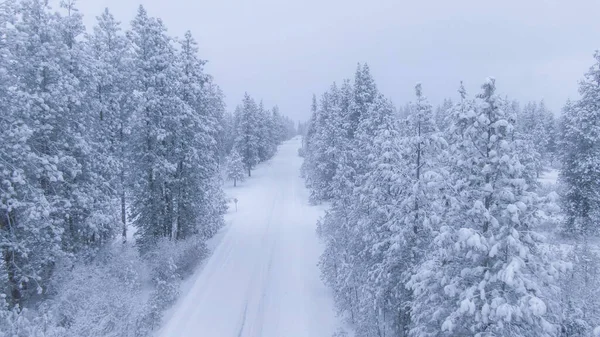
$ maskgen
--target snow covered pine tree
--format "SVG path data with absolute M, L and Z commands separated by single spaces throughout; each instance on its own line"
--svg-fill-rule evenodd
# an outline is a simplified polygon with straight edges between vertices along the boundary
M 539 223 L 538 198 L 522 177 L 522 167 L 515 152 L 514 144 L 508 136 L 512 130 L 511 117 L 506 115 L 504 102 L 496 94 L 495 80 L 490 78 L 482 85 L 482 91 L 473 102 L 471 109 L 455 109 L 450 130 L 456 137 L 450 138 L 451 178 L 451 189 L 457 192 L 452 208 L 433 242 L 432 249 L 409 284 L 414 293 L 412 336 L 471 335 L 482 337 L 490 335 L 509 336 L 554 336 L 558 329 L 547 317 L 557 270 L 542 255 L 539 236 L 534 230 Z

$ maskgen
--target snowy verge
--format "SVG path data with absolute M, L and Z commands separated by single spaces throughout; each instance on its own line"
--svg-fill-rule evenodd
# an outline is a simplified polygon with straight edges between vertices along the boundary
M 205 241 L 198 237 L 194 237 L 175 243 L 166 239 L 158 242 L 154 250 L 142 257 L 139 253 L 133 237 L 136 228 L 129 226 L 128 231 L 128 243 L 122 244 L 120 238 L 115 239 L 113 243 L 103 248 L 92 258 L 73 261 L 68 257 L 56 262 L 55 279 L 47 293 L 48 298 L 42 301 L 35 307 L 27 308 L 20 312 L 0 310 L 0 337 L 28 337 L 113 336 L 136 337 L 152 335 L 163 321 L 168 319 L 172 313 L 172 304 L 180 297 L 185 296 L 191 287 L 196 274 L 201 272 L 206 261 L 228 231 L 235 211 L 233 200 L 239 191 L 250 187 L 254 180 L 250 179 L 236 189 L 228 186 L 224 187 L 229 209 L 225 217 L 225 225 L 211 238 Z M 269 164 L 264 162 L 259 168 Z

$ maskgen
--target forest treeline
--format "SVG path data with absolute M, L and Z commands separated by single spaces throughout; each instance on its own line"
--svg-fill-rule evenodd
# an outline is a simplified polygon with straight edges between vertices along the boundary
M 600 96 L 600 54 L 595 54 L 596 62 L 580 84 L 581 99 L 566 104 L 559 119 L 541 102 L 522 105 L 500 94 L 495 79 L 487 78 L 478 92 L 470 95 L 461 83 L 455 96 L 434 109 L 427 99 L 424 85 L 416 85 L 411 104 L 397 108 L 379 92 L 367 65 L 359 65 L 354 78 L 331 86 L 319 99 L 313 97 L 311 119 L 305 127 L 303 172 L 313 203 L 328 202 L 329 209 L 318 225 L 318 233 L 327 245 L 320 262 L 323 279 L 332 289 L 337 309 L 359 336 L 590 336 L 600 323 L 597 243 L 598 225 L 600 218 L 600 110 L 597 103 Z M 560 168 L 559 189 L 541 185 L 538 179 L 545 169 Z
M 247 94 L 234 114 L 226 111 L 222 92 L 204 68 L 205 61 L 199 57 L 198 46 L 190 32 L 179 38 L 170 37 L 162 20 L 150 16 L 142 6 L 126 30 L 107 9 L 99 16 L 92 30 L 87 33 L 74 0 L 62 1 L 59 9 L 53 11 L 45 0 L 8 0 L 0 3 L 0 251 L 0 336 L 145 336 L 160 323 L 161 312 L 177 298 L 179 284 L 206 255 L 205 241 L 222 228 L 227 207 L 222 187 L 224 172 L 231 166 L 249 175 L 256 165 L 274 156 L 279 143 L 295 135 L 294 123 L 275 108 L 267 110 Z

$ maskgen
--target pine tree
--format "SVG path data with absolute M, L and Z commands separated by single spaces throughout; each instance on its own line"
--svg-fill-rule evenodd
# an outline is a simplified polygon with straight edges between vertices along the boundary
M 272 131 L 271 136 L 274 140 L 275 152 L 276 150 L 276 146 L 280 144 L 284 141 L 290 138 L 288 132 L 286 124 L 286 117 L 281 114 L 278 106 L 274 106 L 272 109 Z
M 76 161 L 77 173 L 69 175 L 63 185 L 63 193 L 69 201 L 69 211 L 66 230 L 63 237 L 63 244 L 68 251 L 77 251 L 86 252 L 88 247 L 97 247 L 111 240 L 114 234 L 118 229 L 118 222 L 115 216 L 117 207 L 115 189 L 110 188 L 110 182 L 114 177 L 107 173 L 104 166 L 95 160 L 101 156 L 101 149 L 93 135 L 93 126 L 97 115 L 87 108 L 86 93 L 92 91 L 87 87 L 90 83 L 89 76 L 94 70 L 94 62 L 90 60 L 86 48 L 86 44 L 81 41 L 85 28 L 82 21 L 82 16 L 75 6 L 76 0 L 66 0 L 61 2 L 61 6 L 66 13 L 58 22 L 58 30 L 65 48 L 62 60 L 63 67 L 72 78 L 71 88 L 65 88 L 66 109 L 65 110 L 71 124 L 67 129 L 70 134 L 61 137 L 67 141 L 72 136 L 72 142 L 66 150 Z M 61 125 L 61 129 L 65 130 L 65 125 Z
M 557 146 L 559 133 L 558 131 L 556 119 L 553 112 L 546 110 L 543 121 L 545 131 L 544 136 L 544 142 L 546 158 L 546 161 L 549 166 L 553 166 L 557 158 Z
M 169 238 L 173 235 L 174 211 L 174 175 L 177 170 L 177 154 L 174 150 L 174 144 L 179 126 L 179 117 L 185 107 L 175 90 L 177 81 L 175 51 L 161 21 L 148 16 L 144 8 L 140 6 L 138 13 L 132 24 L 132 29 L 128 35 L 133 48 L 133 72 L 135 76 L 132 80 L 138 93 L 134 102 L 135 109 L 133 119 L 131 176 L 133 180 L 132 211 L 134 225 L 138 227 L 137 242 L 142 248 L 148 247 L 161 237 Z
M 538 236 L 534 230 L 540 221 L 537 195 L 530 191 L 522 176 L 522 169 L 510 138 L 512 125 L 502 109 L 505 105 L 495 92 L 495 81 L 489 78 L 482 87 L 483 91 L 474 102 L 471 111 L 454 113 L 454 122 L 450 130 L 463 136 L 452 138 L 451 149 L 452 189 L 458 192 L 445 221 L 434 241 L 433 249 L 410 282 L 410 287 L 414 291 L 413 314 L 414 325 L 410 333 L 415 336 L 466 335 L 484 336 L 488 335 L 553 336 L 557 328 L 547 319 L 552 295 L 554 270 L 541 254 Z
M 600 135 L 600 108 L 597 102 L 600 95 L 600 53 L 595 53 L 596 62 L 585 75 L 585 79 L 580 84 L 579 91 L 582 97 L 576 102 L 568 102 L 563 111 L 561 130 L 560 156 L 562 167 L 560 175 L 560 180 L 563 187 L 562 202 L 565 215 L 564 231 L 572 235 L 580 235 L 587 236 L 598 232 L 597 228 L 600 217 L 600 149 L 599 143 Z
M 350 128 L 349 127 L 350 135 L 349 133 L 350 139 L 354 138 L 354 135 L 359 125 L 363 115 L 367 112 L 369 105 L 377 98 L 377 89 L 374 81 L 371 75 L 369 66 L 365 63 L 362 67 L 359 63 L 356 71 L 354 83 L 353 99 L 349 108 L 350 112 L 349 118 Z
M 230 112 L 225 112 L 223 118 L 223 123 L 222 127 L 223 127 L 222 135 L 223 139 L 221 145 L 222 143 L 222 147 L 220 150 L 221 156 L 225 157 L 231 153 L 234 147 L 236 136 L 236 129 L 234 115 Z
M 234 188 L 236 186 L 238 181 L 242 182 L 245 178 L 245 168 L 243 163 L 242 158 L 238 152 L 234 148 L 228 158 L 227 163 L 227 175 L 228 179 L 233 180 L 234 184 Z
M 243 102 L 241 109 L 238 116 L 238 127 L 236 143 L 236 148 L 242 156 L 242 160 L 250 178 L 251 172 L 259 162 L 259 134 L 258 107 L 253 99 L 246 93 Z
M 405 286 L 415 272 L 416 267 L 427 255 L 427 250 L 431 242 L 432 234 L 439 228 L 440 218 L 443 213 L 443 205 L 446 199 L 446 192 L 443 183 L 447 175 L 444 169 L 445 153 L 445 140 L 438 131 L 431 106 L 422 92 L 421 83 L 415 86 L 416 99 L 403 123 L 402 134 L 399 143 L 399 151 L 402 157 L 400 176 L 402 183 L 398 186 L 397 227 L 395 234 L 395 250 L 388 260 L 394 261 L 396 270 L 403 270 L 397 277 L 397 283 L 394 294 L 399 311 L 397 325 L 401 333 L 406 335 L 412 323 L 411 303 L 413 299 L 413 293 L 407 290 Z
M 548 110 L 543 99 L 538 106 L 537 116 L 538 120 L 536 122 L 535 137 L 536 141 L 539 145 L 537 150 L 540 154 L 543 159 L 544 165 L 549 165 L 552 160 L 551 146 L 552 138 L 554 133 L 553 124 L 553 116 L 552 112 Z
M 559 303 L 561 330 L 561 336 L 594 336 L 593 330 L 600 324 L 600 257 L 594 250 L 588 239 L 585 237 L 576 242 L 572 250 L 568 253 L 567 258 L 572 265 L 572 269 L 564 275 L 561 285 L 561 294 Z
M 128 136 L 130 132 L 130 102 L 132 93 L 128 86 L 128 67 L 130 60 L 127 40 L 121 32 L 120 24 L 107 9 L 97 19 L 97 24 L 94 28 L 93 34 L 87 36 L 87 51 L 92 59 L 91 64 L 90 75 L 87 79 L 86 98 L 87 106 L 90 116 L 90 128 L 89 132 L 97 149 L 97 157 L 93 160 L 101 173 L 110 184 L 113 191 L 118 194 L 120 201 L 120 217 L 122 229 L 122 241 L 126 242 L 127 236 L 126 191 L 128 148 Z
M 325 239 L 326 248 L 319 263 L 326 282 L 335 290 L 334 296 L 339 310 L 348 312 L 351 320 L 357 327 L 359 333 L 370 335 L 379 327 L 377 311 L 371 307 L 374 299 L 369 274 L 375 271 L 370 268 L 374 265 L 369 248 L 369 241 L 364 241 L 369 237 L 379 237 L 366 230 L 370 223 L 367 215 L 372 213 L 368 205 L 369 190 L 355 190 L 356 186 L 367 181 L 371 162 L 375 159 L 372 155 L 378 153 L 374 146 L 373 138 L 379 128 L 389 126 L 389 118 L 394 115 L 393 108 L 383 97 L 374 97 L 357 104 L 357 98 L 365 98 L 361 87 L 353 86 L 346 80 L 340 90 L 334 85 L 323 97 L 315 123 L 316 127 L 313 138 L 311 158 L 322 166 L 310 172 L 313 179 L 320 179 L 328 189 L 326 196 L 331 199 L 331 207 L 319 225 L 320 235 Z M 359 112 L 360 120 L 357 125 L 353 124 L 353 119 Z M 363 77 L 362 68 L 359 75 Z
M 198 58 L 198 47 L 189 30 L 180 42 L 180 51 L 178 57 L 178 73 L 176 77 L 180 79 L 178 90 L 182 104 L 182 108 L 178 117 L 177 134 L 174 138 L 173 148 L 176 165 L 173 184 L 173 206 L 175 215 L 174 228 L 175 239 L 184 239 L 199 232 L 208 233 L 214 233 L 221 225 L 222 212 L 216 209 L 214 203 L 223 203 L 222 196 L 210 191 L 221 189 L 216 178 L 219 172 L 219 152 L 217 144 L 217 138 L 220 132 L 217 128 L 221 121 L 218 110 L 210 100 L 211 89 L 208 85 L 209 77 L 205 75 L 203 68 L 205 61 Z
M 337 157 L 340 153 L 341 143 L 346 140 L 343 138 L 342 117 L 340 105 L 341 101 L 340 91 L 334 82 L 329 91 L 322 96 L 320 107 L 316 121 L 316 131 L 313 140 L 315 148 L 312 159 L 314 163 L 312 170 L 313 182 L 312 188 L 313 192 L 313 201 L 322 201 L 331 199 L 333 196 L 332 182 L 337 169 Z
M 312 174 L 315 163 L 313 159 L 316 147 L 316 144 L 314 144 L 314 138 L 317 132 L 317 124 L 316 124 L 318 116 L 317 115 L 318 112 L 317 99 L 315 94 L 313 94 L 312 99 L 310 119 L 307 126 L 306 134 L 304 135 L 302 140 L 303 144 L 302 148 L 304 156 L 304 160 L 301 167 L 301 175 L 305 178 L 306 186 L 310 189 L 312 189 L 313 183 L 313 176 Z
M 63 255 L 63 248 L 73 248 L 72 229 L 79 227 L 84 219 L 77 214 L 79 204 L 71 191 L 82 186 L 72 184 L 80 172 L 80 163 L 75 156 L 81 145 L 85 147 L 85 141 L 79 138 L 81 117 L 75 114 L 79 84 L 70 61 L 71 53 L 62 34 L 62 17 L 50 14 L 50 9 L 44 1 L 22 1 L 17 8 L 19 16 L 12 27 L 7 27 L 2 38 L 8 48 L 3 56 L 6 84 L 10 84 L 4 103 L 8 107 L 2 119 L 8 133 L 5 140 L 12 146 L 3 156 L 10 165 L 5 173 L 11 177 L 3 180 L 7 193 L 3 193 L 1 207 L 2 251 L 8 283 L 9 303 L 13 306 L 19 306 L 33 294 L 43 292 L 57 258 Z M 20 155 L 12 151 L 23 151 Z M 87 195 L 81 194 L 84 200 Z
M 203 86 L 202 105 L 202 111 L 207 123 L 206 127 L 210 134 L 211 138 L 215 139 L 215 143 L 211 147 L 211 152 L 215 152 L 219 155 L 221 160 L 225 158 L 225 153 L 220 152 L 220 149 L 224 146 L 221 144 L 225 141 L 224 134 L 225 106 L 224 95 L 221 89 L 214 81 L 212 76 L 204 74 Z
M 265 109 L 262 100 L 259 104 L 257 114 L 257 131 L 256 129 L 258 140 L 258 156 L 259 162 L 265 161 L 271 158 L 274 153 L 272 153 L 273 143 L 274 141 L 270 133 L 273 127 L 271 117 L 267 110 Z
M 436 109 L 434 117 L 436 124 L 437 128 L 442 131 L 447 129 L 448 125 L 448 120 L 449 120 L 448 116 L 452 109 L 454 105 L 451 99 L 444 99 L 442 105 L 438 106 Z
M 0 304 L 4 310 L 4 300 L 10 308 L 18 308 L 31 296 L 31 290 L 36 291 L 36 285 L 45 284 L 44 269 L 50 268 L 52 260 L 60 255 L 60 237 L 62 230 L 59 223 L 51 222 L 50 214 L 53 210 L 40 185 L 38 176 L 42 175 L 55 180 L 61 179 L 62 173 L 54 163 L 47 160 L 48 156 L 34 151 L 32 140 L 39 135 L 37 116 L 41 107 L 28 108 L 27 104 L 33 101 L 34 80 L 25 82 L 24 69 L 29 70 L 32 64 L 20 64 L 17 60 L 32 60 L 41 43 L 27 39 L 26 32 L 31 31 L 31 24 L 20 22 L 16 27 L 7 24 L 17 22 L 16 14 L 19 9 L 23 12 L 23 20 L 29 20 L 32 10 L 38 10 L 45 19 L 46 9 L 39 4 L 23 4 L 20 8 L 10 2 L 4 2 L 0 17 L 0 23 L 4 33 L 0 40 L 0 126 L 4 131 L 0 141 L 0 251 L 2 255 L 0 283 L 1 287 L 0 295 L 3 299 Z M 16 46 L 31 45 L 31 55 Z M 46 21 L 40 24 L 50 23 Z
M 356 272 L 365 271 L 358 283 L 360 313 L 357 320 L 358 330 L 365 335 L 385 335 L 389 329 L 389 317 L 399 317 L 399 307 L 402 302 L 401 291 L 403 287 L 400 282 L 401 270 L 405 266 L 398 258 L 401 214 L 397 211 L 401 201 L 404 176 L 402 170 L 404 164 L 399 147 L 400 134 L 396 117 L 392 104 L 380 95 L 374 102 L 361 122 L 356 140 L 368 150 L 367 160 L 368 164 L 364 174 L 360 179 L 360 186 L 354 189 L 355 196 L 351 216 L 354 220 L 356 236 L 354 247 L 360 250 L 358 254 L 360 258 L 355 266 Z
M 517 111 L 515 118 L 516 123 L 515 138 L 522 142 L 523 147 L 530 147 L 537 156 L 523 159 L 527 161 L 530 169 L 535 170 L 536 180 L 544 166 L 552 164 L 554 153 L 554 139 L 556 131 L 554 127 L 553 114 L 547 109 L 543 100 L 539 104 L 535 102 L 529 102 L 522 110 L 512 109 Z
M 326 247 L 319 264 L 325 281 L 334 291 L 334 298 L 338 310 L 349 313 L 352 322 L 356 322 L 359 316 L 358 289 L 360 281 L 355 274 L 358 254 L 358 247 L 353 243 L 356 238 L 352 229 L 355 224 L 352 209 L 354 202 L 355 173 L 351 153 L 354 143 L 349 140 L 351 124 L 350 119 L 350 105 L 353 99 L 353 91 L 349 82 L 345 81 L 339 94 L 340 98 L 335 100 L 340 106 L 331 110 L 339 114 L 336 118 L 339 129 L 338 131 L 342 138 L 338 140 L 335 161 L 335 171 L 330 184 L 331 206 L 319 224 L 318 231 L 326 243 Z M 315 169 L 318 162 L 317 153 L 322 153 L 323 149 L 327 144 L 318 141 L 319 134 L 325 132 L 323 120 L 320 115 L 328 111 L 329 107 L 321 107 L 317 109 L 316 100 L 313 100 L 313 118 L 311 122 L 312 136 L 309 140 L 307 154 L 310 164 L 307 168 L 307 181 L 311 182 L 311 189 L 315 192 L 317 175 Z M 322 103 L 328 102 L 323 98 Z

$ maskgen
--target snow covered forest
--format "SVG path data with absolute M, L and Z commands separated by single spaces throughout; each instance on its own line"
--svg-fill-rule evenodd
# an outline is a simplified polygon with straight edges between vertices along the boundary
M 600 337 L 600 52 L 595 52 L 592 65 L 579 82 L 579 95 L 555 112 L 548 100 L 522 101 L 506 96 L 503 79 L 482 76 L 482 84 L 456 82 L 456 90 L 430 102 L 427 82 L 414 84 L 414 96 L 391 100 L 389 80 L 379 87 L 367 63 L 359 63 L 353 78 L 332 83 L 319 97 L 307 86 L 306 105 L 289 102 L 306 97 L 282 82 L 305 86 L 315 73 L 329 78 L 344 62 L 332 53 L 343 44 L 319 29 L 339 25 L 344 42 L 355 32 L 346 25 L 351 12 L 340 11 L 342 21 L 329 20 L 333 6 L 300 25 L 269 12 L 257 17 L 243 12 L 259 5 L 253 2 L 239 12 L 269 25 L 258 30 L 268 38 L 239 33 L 241 27 L 215 16 L 250 48 L 227 49 L 228 44 L 212 47 L 246 60 L 245 50 L 262 49 L 254 57 L 282 73 L 262 74 L 260 66 L 251 72 L 283 87 L 269 90 L 280 106 L 268 106 L 244 91 L 261 92 L 261 79 L 233 71 L 230 79 L 243 87 L 232 107 L 203 54 L 191 31 L 176 37 L 170 34 L 164 22 L 141 6 L 122 24 L 108 8 L 87 28 L 77 0 L 0 0 L 0 337 L 191 337 L 451 337 L 455 336 Z M 352 56 L 381 43 L 368 34 L 379 36 L 385 25 L 371 25 L 374 32 L 357 34 L 350 49 L 337 52 Z M 438 12 L 428 23 L 412 23 L 441 40 Z M 304 56 L 299 50 L 326 52 L 326 71 L 317 68 L 316 53 Z M 540 64 L 541 72 L 576 60 L 567 59 Z M 282 12 L 304 18 L 300 8 L 284 7 Z M 303 114 L 301 124 L 289 118 L 296 107 Z M 435 69 L 423 79 L 444 82 Z M 414 36 L 419 48 L 431 42 Z M 279 48 L 289 40 L 288 58 Z M 384 17 L 385 6 L 370 13 Z M 462 46 L 458 59 L 472 52 Z M 354 4 L 362 18 L 363 2 Z M 428 60 L 416 53 L 407 59 Z M 379 66 L 394 76 L 400 71 Z M 465 58 L 469 68 L 480 71 Z M 266 48 L 273 41 L 277 50 Z
M 436 109 L 426 99 L 426 85 L 416 84 L 411 104 L 397 108 L 380 93 L 367 65 L 358 66 L 354 79 L 332 84 L 328 91 L 313 99 L 311 119 L 307 126 L 301 155 L 306 159 L 302 169 L 313 203 L 326 203 L 328 210 L 317 226 L 326 247 L 319 264 L 323 279 L 333 292 L 336 308 L 357 336 L 600 336 L 600 301 L 598 227 L 600 219 L 600 54 L 596 52 L 594 63 L 579 85 L 580 99 L 566 103 L 559 119 L 542 102 L 520 103 L 502 95 L 502 79 L 486 78 L 478 92 L 468 93 L 462 84 Z M 559 173 L 558 184 L 545 184 L 540 177 L 553 174 L 557 169 Z
M 162 313 L 177 299 L 182 279 L 192 274 L 207 253 L 205 242 L 223 226 L 227 203 L 222 187 L 226 178 L 238 182 L 250 175 L 256 166 L 274 156 L 280 143 L 296 135 L 294 123 L 276 108 L 268 109 L 247 94 L 233 113 L 227 111 L 221 90 L 204 70 L 205 61 L 198 54 L 198 46 L 191 34 L 176 38 L 169 36 L 163 22 L 140 7 L 128 30 L 124 31 L 108 9 L 99 15 L 92 31 L 86 31 L 74 0 L 62 1 L 60 8 L 50 8 L 45 0 L 0 1 L 0 288 L 0 336 L 148 336 L 160 324 Z

